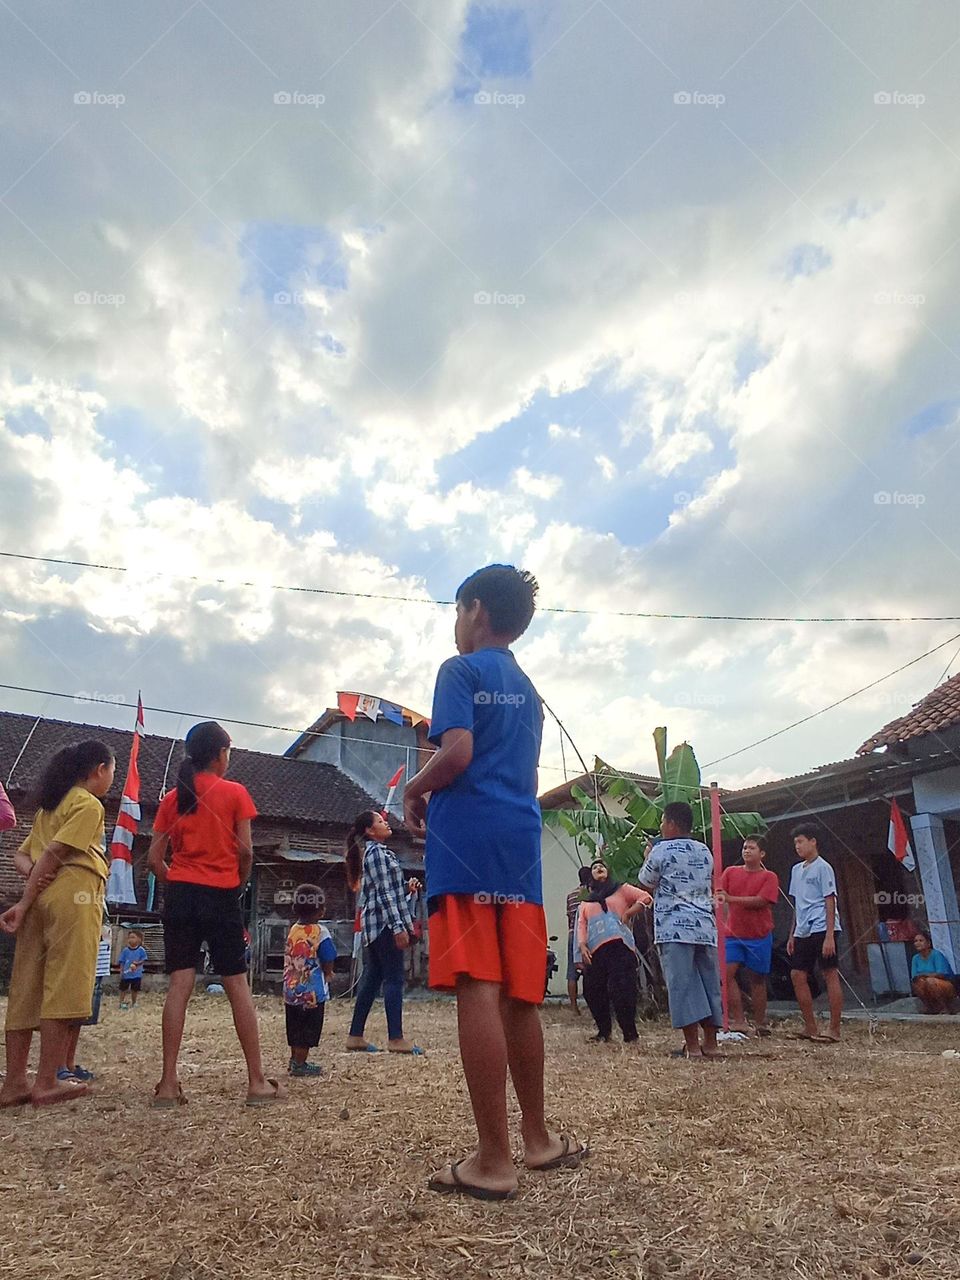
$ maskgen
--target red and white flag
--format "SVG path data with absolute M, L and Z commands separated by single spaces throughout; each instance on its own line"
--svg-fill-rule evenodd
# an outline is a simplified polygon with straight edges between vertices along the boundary
M 389 780 L 387 784 L 387 793 L 382 812 L 386 816 L 400 780 L 404 772 L 405 766 L 401 766 Z
M 136 904 L 132 860 L 133 846 L 141 815 L 140 802 L 140 778 L 138 764 L 140 738 L 144 731 L 142 700 L 138 694 L 137 719 L 133 737 L 128 768 L 116 825 L 110 847 L 110 869 L 106 892 L 107 902 L 122 904 Z
M 891 809 L 888 833 L 888 848 L 907 871 L 914 871 L 916 865 L 903 816 L 895 799 L 891 799 Z

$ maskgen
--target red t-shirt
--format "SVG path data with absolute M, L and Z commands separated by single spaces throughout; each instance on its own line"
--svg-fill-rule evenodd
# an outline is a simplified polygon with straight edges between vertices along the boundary
M 194 813 L 178 815 L 176 787 L 168 792 L 160 803 L 154 823 L 154 832 L 169 834 L 172 853 L 168 874 L 169 881 L 185 882 L 226 889 L 240 887 L 239 852 L 236 830 L 240 820 L 257 817 L 257 811 L 251 796 L 243 785 L 200 771 L 194 780 L 199 804 Z
M 772 904 L 777 902 L 779 895 L 779 881 L 775 873 L 762 868 L 752 872 L 742 865 L 727 867 L 720 876 L 720 888 L 729 894 L 738 897 L 763 897 L 772 905 L 759 908 L 753 908 L 731 903 L 728 908 L 729 914 L 727 928 L 728 935 L 733 938 L 752 939 L 763 938 L 773 930 Z

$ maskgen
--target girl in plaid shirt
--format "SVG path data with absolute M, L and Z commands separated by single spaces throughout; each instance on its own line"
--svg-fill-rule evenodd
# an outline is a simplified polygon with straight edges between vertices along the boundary
M 347 1046 L 350 1051 L 377 1052 L 376 1046 L 367 1041 L 364 1033 L 367 1017 L 382 985 L 388 1030 L 388 1051 L 422 1056 L 423 1049 L 404 1038 L 402 1020 L 404 977 L 404 952 L 409 948 L 413 932 L 413 925 L 406 894 L 415 891 L 416 882 L 405 882 L 399 862 L 382 841 L 390 837 L 391 829 L 384 815 L 373 811 L 363 811 L 355 820 L 347 841 L 346 856 L 347 879 L 351 891 L 359 893 L 359 911 L 363 944 L 363 971 L 358 986 Z

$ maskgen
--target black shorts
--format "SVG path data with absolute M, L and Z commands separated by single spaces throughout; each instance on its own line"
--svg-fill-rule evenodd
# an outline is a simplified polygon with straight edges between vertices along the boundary
M 288 1046 L 292 1048 L 315 1048 L 319 1044 L 324 1020 L 325 1003 L 321 1003 L 314 1007 L 307 1007 L 285 1004 L 286 1032 Z
M 794 952 L 790 959 L 790 968 L 813 975 L 817 966 L 823 971 L 838 968 L 839 937 L 835 934 L 836 949 L 834 955 L 827 957 L 822 955 L 822 948 L 826 936 L 826 932 L 817 932 L 804 937 L 794 937 Z
M 140 992 L 141 988 L 142 978 L 121 978 L 119 988 L 121 993 L 128 991 Z
M 165 959 L 165 972 L 169 974 L 181 970 L 201 968 L 201 943 L 208 943 L 213 972 L 224 977 L 235 976 L 246 972 L 244 926 L 239 897 L 240 889 L 222 889 L 185 882 L 168 882 L 165 887 L 165 902 L 163 916 Z

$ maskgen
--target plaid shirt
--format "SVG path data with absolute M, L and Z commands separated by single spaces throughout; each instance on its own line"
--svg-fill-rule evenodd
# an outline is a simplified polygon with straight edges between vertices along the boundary
M 392 933 L 414 930 L 406 895 L 406 883 L 400 866 L 395 856 L 382 844 L 368 840 L 366 847 L 360 896 L 361 929 L 364 942 L 372 944 L 388 927 Z

